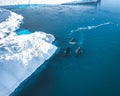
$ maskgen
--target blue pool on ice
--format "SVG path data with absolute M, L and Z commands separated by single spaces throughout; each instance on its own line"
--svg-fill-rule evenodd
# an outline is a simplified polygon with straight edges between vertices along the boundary
M 37 31 L 43 31 L 47 33 L 53 34 L 56 38 L 58 45 L 61 49 L 60 53 L 47 62 L 47 66 L 46 69 L 39 73 L 39 68 L 34 74 L 18 87 L 13 96 L 120 96 L 120 10 L 119 12 L 120 6 L 119 7 L 120 2 L 117 0 L 103 0 L 99 6 L 91 6 L 73 5 L 75 6 L 69 5 L 41 6 L 33 6 L 17 9 L 11 9 L 11 10 L 24 16 L 24 22 L 21 26 L 21 29 L 28 29 L 32 32 Z M 63 52 L 68 45 L 71 49 L 71 55 L 64 57 Z M 77 57 L 75 55 L 75 50 L 79 45 L 82 49 L 81 55 Z M 73 36 L 76 40 L 77 44 L 75 45 L 69 45 L 68 42 Z
M 31 34 L 32 32 L 26 29 L 20 29 L 22 30 L 18 30 L 16 31 L 17 35 L 26 35 L 24 34 L 28 35 L 26 34 Z

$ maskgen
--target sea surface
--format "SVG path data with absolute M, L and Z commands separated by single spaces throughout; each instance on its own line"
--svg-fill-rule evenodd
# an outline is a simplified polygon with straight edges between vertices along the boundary
M 38 70 L 30 77 L 21 84 L 15 91 L 11 96 L 120 96 L 120 9 L 120 0 L 103 0 L 97 5 L 63 5 L 45 6 L 33 6 L 17 8 L 11 8 L 10 10 L 15 12 L 24 16 L 23 23 L 20 28 L 29 30 L 32 32 L 37 31 L 41 31 L 52 34 L 55 36 L 57 42 L 57 46 L 60 47 L 60 53 L 56 55 L 46 62 L 47 64 L 46 68 L 42 71 Z M 70 47 L 71 51 L 70 55 L 66 56 L 64 55 L 64 51 L 66 47 Z M 75 55 L 75 49 L 80 46 L 81 48 L 81 54 L 78 56 Z M 74 45 L 70 45 L 69 40 L 74 37 L 77 43 Z

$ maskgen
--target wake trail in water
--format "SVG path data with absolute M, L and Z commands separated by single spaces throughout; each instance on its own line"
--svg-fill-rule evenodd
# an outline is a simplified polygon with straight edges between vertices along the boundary
M 112 24 L 114 24 L 110 22 L 107 22 L 93 26 L 92 24 L 92 26 L 82 27 L 78 27 L 77 29 L 73 30 L 71 30 L 69 35 L 71 36 L 75 35 L 76 32 L 79 32 L 77 34 L 78 38 L 78 42 L 77 45 L 81 47 L 83 47 L 83 46 L 85 39 L 84 35 L 82 31 L 85 30 L 90 30 L 104 26 Z
M 76 28 L 78 29 L 72 30 L 71 29 L 71 33 L 72 33 L 84 30 L 90 30 L 100 27 L 107 25 L 112 24 L 111 22 L 105 22 L 105 23 L 93 26 L 81 27 Z

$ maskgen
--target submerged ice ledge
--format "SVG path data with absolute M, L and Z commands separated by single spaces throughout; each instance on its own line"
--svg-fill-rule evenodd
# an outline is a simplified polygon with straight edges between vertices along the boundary
M 57 48 L 57 47 L 52 44 L 52 43 L 55 39 L 53 35 L 44 33 L 45 32 L 35 32 L 31 34 L 27 35 L 17 35 L 15 32 L 15 30 L 19 28 L 20 23 L 21 23 L 23 18 L 22 16 L 12 12 L 4 9 L 0 9 L 0 14 L 2 14 L 0 17 L 1 22 L 0 23 L 0 78 L 1 76 L 0 83 L 0 96 L 7 96 L 16 89 L 19 84 L 33 73 L 38 67 L 44 63 L 44 61 L 49 59 L 55 52 Z

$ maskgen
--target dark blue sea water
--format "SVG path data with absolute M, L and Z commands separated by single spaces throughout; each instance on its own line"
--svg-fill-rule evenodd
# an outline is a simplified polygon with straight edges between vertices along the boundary
M 22 83 L 11 96 L 120 96 L 120 10 L 119 12 L 120 6 L 120 0 L 102 0 L 100 4 L 91 6 L 89 5 L 66 5 L 44 6 L 33 6 L 21 8 L 15 8 L 11 9 L 11 10 L 24 16 L 24 22 L 21 26 L 21 29 L 27 29 L 33 32 L 36 31 L 43 31 L 47 33 L 53 34 L 55 36 L 58 43 L 57 45 L 62 49 L 59 54 L 47 61 L 47 66 L 41 73 L 40 68 L 29 78 Z M 71 49 L 71 54 L 68 56 L 64 56 L 63 52 L 68 45 Z M 75 57 L 75 51 L 78 46 L 82 48 L 80 56 Z M 75 45 L 69 45 L 69 41 L 73 36 L 78 44 Z

